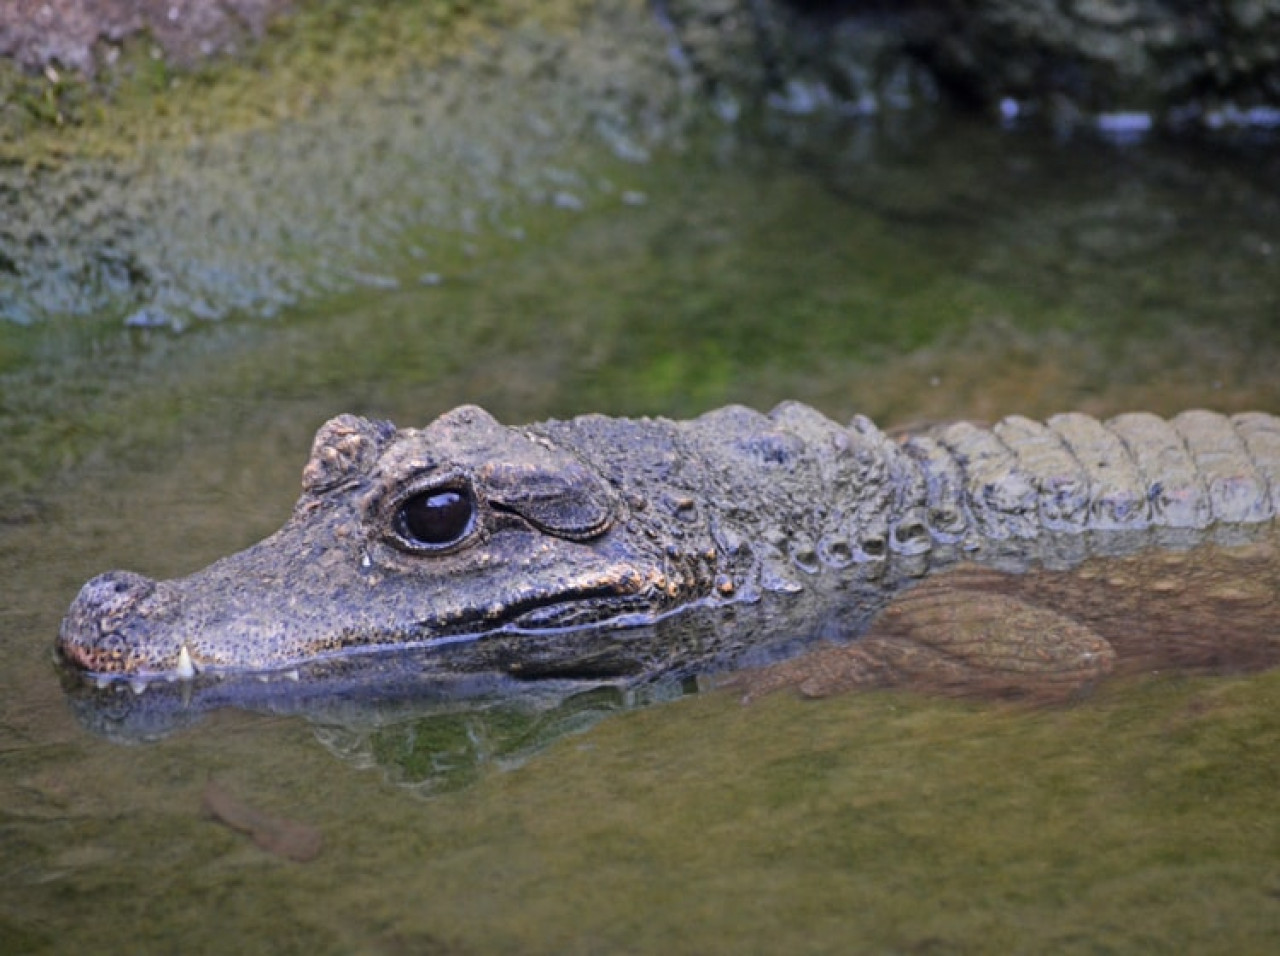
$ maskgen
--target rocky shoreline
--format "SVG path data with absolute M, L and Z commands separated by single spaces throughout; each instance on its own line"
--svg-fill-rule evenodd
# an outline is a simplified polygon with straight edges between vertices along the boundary
M 919 0 L 901 5 L 865 0 L 784 3 L 779 0 L 650 0 L 651 15 L 669 28 L 689 68 L 723 77 L 763 71 L 776 83 L 801 61 L 815 74 L 825 73 L 833 97 L 848 97 L 887 58 L 907 56 L 927 67 L 952 97 L 1006 114 L 1014 107 L 1106 113 L 1138 111 L 1180 119 L 1211 114 L 1241 122 L 1280 123 L 1271 113 L 1280 108 L 1280 0 L 1225 0 L 1193 5 L 1167 0 L 976 0 Z M 14 0 L 0 7 L 0 55 L 32 73 L 71 70 L 90 76 L 115 64 L 126 41 L 143 35 L 170 65 L 190 69 L 214 57 L 233 55 L 262 40 L 273 23 L 287 28 L 291 15 L 302 10 L 350 8 L 333 18 L 336 29 L 363 18 L 362 3 L 333 5 L 323 0 Z M 492 19 L 517 3 L 445 4 L 441 17 Z M 746 33 L 756 41 L 745 60 L 726 59 L 724 51 L 740 52 Z M 798 19 L 822 25 L 820 31 L 794 29 Z
M 1280 127 L 1280 0 L 1233 0 L 1185 10 L 1170 0 L 1039 2 L 1032 0 L 807 3 L 785 4 L 768 0 L 632 0 L 369 5 L 331 0 L 18 0 L 0 7 L 0 134 L 0 319 L 28 325 L 54 316 L 93 316 L 132 325 L 176 327 L 240 312 L 269 314 L 315 292 L 397 280 L 378 269 L 385 247 L 429 232 L 454 238 L 495 229 L 518 205 L 612 201 L 589 182 L 590 153 L 632 164 L 677 144 L 699 122 L 731 126 L 754 112 L 875 117 L 966 104 L 1005 124 L 1045 124 L 1061 134 L 1083 128 L 1116 138 L 1141 136 L 1157 128 Z
M 293 0 L 11 0 L 0 7 L 0 57 L 8 57 L 27 70 L 72 69 L 91 75 L 114 62 L 124 40 L 146 33 L 170 62 L 190 67 L 211 56 L 233 54 L 247 43 L 261 40 L 271 20 L 289 11 Z

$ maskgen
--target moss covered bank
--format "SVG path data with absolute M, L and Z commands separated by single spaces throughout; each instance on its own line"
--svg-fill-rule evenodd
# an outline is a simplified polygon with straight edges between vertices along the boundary
M 1165 3 L 924 2 L 886 11 L 872 2 L 786 4 L 743 0 L 576 0 L 437 3 L 241 0 L 212 4 L 142 0 L 22 1 L 0 10 L 0 148 L 0 319 L 26 324 L 57 316 L 171 328 L 239 312 L 269 315 L 311 293 L 413 280 L 406 235 L 432 234 L 437 256 L 464 255 L 502 228 L 508 210 L 530 203 L 573 209 L 609 197 L 598 172 L 601 153 L 630 164 L 674 148 L 700 123 L 731 125 L 752 111 L 872 113 L 922 107 L 949 95 L 1006 117 L 1046 117 L 1057 125 L 1269 123 L 1279 100 L 1280 0 L 1210 4 L 1182 13 Z

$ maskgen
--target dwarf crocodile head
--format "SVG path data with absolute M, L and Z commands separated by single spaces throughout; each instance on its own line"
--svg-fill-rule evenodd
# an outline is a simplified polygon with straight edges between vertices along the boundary
M 108 572 L 85 584 L 59 630 L 59 651 L 68 662 L 95 675 L 190 677 L 199 672 L 284 671 L 310 661 L 377 649 L 439 646 L 446 657 L 468 647 L 461 669 L 519 670 L 518 639 L 486 643 L 486 634 L 535 635 L 545 657 L 547 636 L 606 621 L 642 620 L 690 598 L 695 580 L 671 573 L 670 556 L 634 520 L 629 506 L 604 478 L 573 454 L 532 433 L 506 428 L 478 407 L 461 407 L 417 431 L 343 415 L 320 428 L 303 475 L 303 492 L 289 521 L 273 536 L 186 578 L 158 582 L 130 572 Z

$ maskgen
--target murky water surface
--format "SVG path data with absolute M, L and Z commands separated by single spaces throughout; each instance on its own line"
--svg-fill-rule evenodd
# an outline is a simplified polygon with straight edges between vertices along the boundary
M 343 410 L 419 425 L 460 402 L 478 402 L 510 422 L 581 412 L 688 415 L 734 400 L 762 408 L 797 397 L 838 418 L 865 411 L 884 425 L 1019 412 L 1280 408 L 1280 196 L 1244 152 L 1038 141 L 1030 136 L 923 119 L 898 127 L 782 125 L 760 138 L 725 131 L 680 157 L 602 171 L 587 208 L 534 210 L 464 248 L 417 235 L 384 271 L 400 283 L 263 322 L 247 318 L 182 333 L 78 327 L 0 328 L 0 424 L 6 437 L 0 546 L 0 950 L 364 952 L 705 952 L 1264 951 L 1280 943 L 1280 673 L 1212 676 L 1147 672 L 1116 679 L 1075 704 L 1039 710 L 886 691 L 806 701 L 783 691 L 742 707 L 737 694 L 716 691 L 629 710 L 606 693 L 542 711 L 500 707 L 421 720 L 401 709 L 348 721 L 221 711 L 152 743 L 125 745 L 88 731 L 66 703 L 49 651 L 61 614 L 85 578 L 123 566 L 163 578 L 185 573 L 272 532 L 287 516 L 314 428 Z M 226 796 L 268 820 L 293 820 L 324 839 L 318 858 L 295 863 L 210 818 L 209 780 L 216 812 Z

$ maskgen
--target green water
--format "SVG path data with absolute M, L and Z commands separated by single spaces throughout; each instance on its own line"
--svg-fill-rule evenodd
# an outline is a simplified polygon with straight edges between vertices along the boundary
M 113 951 L 255 952 L 1266 952 L 1280 943 L 1279 674 L 1116 681 L 1076 706 L 1036 711 L 883 692 L 807 702 L 782 693 L 743 707 L 731 693 L 708 693 L 611 716 L 506 768 L 496 759 L 430 798 L 400 783 L 423 752 L 391 733 L 366 735 L 358 747 L 301 719 L 224 712 L 152 745 L 120 746 L 87 733 L 68 711 L 48 652 L 62 612 L 86 577 L 115 566 L 170 578 L 272 532 L 289 512 L 313 429 L 342 410 L 419 425 L 460 402 L 477 402 L 511 423 L 579 412 L 688 415 L 734 400 L 762 408 L 797 397 L 838 418 L 865 411 L 885 426 L 936 418 L 1194 407 L 1280 409 L 1280 197 L 1244 153 L 1064 142 L 924 118 L 897 125 L 780 124 L 760 136 L 725 130 L 644 166 L 602 162 L 589 209 L 528 209 L 465 247 L 410 234 L 382 271 L 399 282 L 261 320 L 248 316 L 175 334 L 82 322 L 0 329 L 0 425 L 5 430 L 0 553 L 0 952 Z M 326 847 L 314 863 L 286 863 L 201 814 L 201 794 L 210 776 L 254 806 L 319 827 Z

